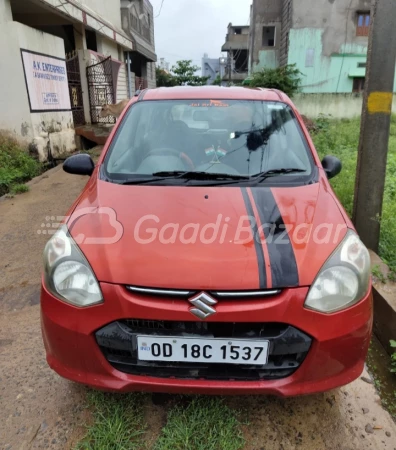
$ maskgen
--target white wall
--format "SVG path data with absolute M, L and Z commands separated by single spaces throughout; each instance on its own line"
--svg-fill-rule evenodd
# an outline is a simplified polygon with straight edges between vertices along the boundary
M 126 64 L 122 64 L 119 71 L 118 76 L 117 84 L 116 101 L 117 103 L 128 98 L 129 98 L 128 88 L 127 75 L 127 71 Z
M 155 88 L 156 86 L 156 80 L 155 63 L 151 62 L 147 63 L 147 71 L 148 87 L 151 88 Z
M 30 113 L 28 98 L 23 69 L 20 48 L 38 52 L 61 58 L 65 57 L 63 40 L 59 38 L 15 22 L 7 21 L 0 26 L 0 86 L 0 98 L 4 111 L 0 116 L 0 128 L 10 131 L 18 139 L 25 144 L 32 144 L 38 153 L 39 159 L 44 160 L 47 154 L 46 148 L 49 139 L 52 145 L 52 152 L 55 157 L 60 153 L 73 151 L 75 148 L 72 112 Z
M 14 22 L 6 22 L 1 24 L 0 29 L 0 101 L 2 108 L 2 112 L 0 115 L 0 129 L 6 130 L 12 133 L 21 141 L 25 144 L 29 144 L 32 139 L 33 135 L 29 105 L 22 64 L 18 39 L 18 28 Z M 7 45 L 3 44 L 7 42 Z
M 97 39 L 97 47 L 98 53 L 99 53 L 105 56 L 110 56 L 114 59 L 119 60 L 119 57 L 118 46 L 116 42 L 96 33 Z
M 330 115 L 337 119 L 359 117 L 362 112 L 362 108 L 363 98 L 362 94 L 349 93 L 347 94 L 329 94 L 325 93 L 321 94 L 308 94 L 296 94 L 292 99 L 300 113 L 310 118 L 315 118 L 322 114 Z M 393 100 L 393 113 L 396 113 L 396 93 Z
M 109 22 L 116 27 L 121 28 L 121 4 L 120 0 L 75 0 L 79 3 L 84 7 L 90 9 L 95 12 L 99 15 L 104 19 Z
M 12 12 L 10 2 L 10 0 L 0 0 L 0 23 L 10 21 L 12 21 Z

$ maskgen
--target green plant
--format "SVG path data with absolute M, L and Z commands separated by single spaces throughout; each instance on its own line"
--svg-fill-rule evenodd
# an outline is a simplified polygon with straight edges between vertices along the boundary
M 225 405 L 222 399 L 214 398 L 198 397 L 190 401 L 187 406 L 183 405 L 176 406 L 169 411 L 167 423 L 163 429 L 154 447 L 154 450 L 241 450 L 244 446 L 244 441 L 235 412 Z
M 215 79 L 212 83 L 212 85 L 215 85 L 220 86 L 221 84 L 221 80 L 222 82 L 220 75 L 217 75 L 217 77 Z
M 324 132 L 329 130 L 332 116 L 327 114 L 323 114 L 321 113 L 315 121 L 316 129 L 317 132 Z
M 255 72 L 250 82 L 250 87 L 259 87 L 279 89 L 291 97 L 298 92 L 299 92 L 301 84 L 301 73 L 294 64 L 271 69 L 264 69 L 258 72 Z
M 394 351 L 391 357 L 391 369 L 390 369 L 392 373 L 396 373 L 396 351 Z M 395 340 L 391 340 L 390 342 L 390 346 L 393 348 L 396 348 L 396 342 Z
M 88 399 L 93 411 L 93 423 L 87 427 L 87 433 L 84 439 L 76 446 L 76 450 L 137 450 L 142 448 L 142 443 L 144 430 L 142 400 L 143 396 L 138 394 L 120 395 L 110 394 L 99 392 L 89 392 Z
M 13 184 L 11 188 L 10 193 L 13 195 L 24 193 L 29 191 L 30 189 L 28 185 L 24 184 Z
M 182 86 L 186 85 L 193 86 L 199 86 L 206 85 L 207 81 L 210 77 L 203 77 L 195 74 L 200 69 L 198 66 L 192 65 L 192 60 L 180 60 L 172 67 L 170 72 L 166 71 L 163 69 L 157 67 L 156 70 L 157 87 L 163 87 Z
M 371 270 L 373 276 L 377 278 L 381 283 L 386 283 L 387 278 L 385 276 L 382 272 L 381 269 L 379 265 L 374 265 Z
M 396 282 L 396 271 L 392 270 L 388 273 L 389 274 L 387 276 L 388 280 L 392 282 Z
M 42 172 L 42 165 L 37 160 L 33 158 L 25 151 L 21 147 L 15 139 L 4 132 L 0 132 L 0 196 L 12 191 L 12 186 L 23 183 L 38 175 Z
M 184 85 L 195 86 L 199 86 L 206 85 L 207 81 L 210 77 L 204 77 L 196 75 L 197 71 L 201 68 L 192 64 L 192 60 L 181 60 L 176 62 L 176 65 L 171 68 L 172 75 L 176 81 L 176 85 L 182 86 Z
M 158 67 L 156 69 L 156 82 L 158 87 L 169 87 L 176 86 L 177 83 L 175 78 L 168 72 Z

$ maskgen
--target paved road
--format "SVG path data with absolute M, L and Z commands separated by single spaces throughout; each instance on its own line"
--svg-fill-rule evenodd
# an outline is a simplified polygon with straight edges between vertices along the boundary
M 57 168 L 43 176 L 31 186 L 30 192 L 11 199 L 0 200 L 0 441 L 0 450 L 53 449 L 69 449 L 82 433 L 81 423 L 89 418 L 84 408 L 85 389 L 60 378 L 47 367 L 40 335 L 39 310 L 39 283 L 41 267 L 41 255 L 47 236 L 37 231 L 45 229 L 40 226 L 52 221 L 50 217 L 63 215 L 85 185 L 86 178 L 68 175 Z M 396 450 L 396 426 L 388 414 L 381 408 L 379 399 L 373 386 L 360 379 L 348 386 L 326 394 L 292 399 L 280 399 L 264 397 L 232 398 L 227 401 L 245 409 L 250 412 L 250 425 L 245 427 L 245 434 L 248 440 L 247 450 L 287 450 L 297 448 L 307 450 L 360 450 L 364 449 L 387 450 Z M 366 433 L 366 424 L 383 427 L 371 433 Z

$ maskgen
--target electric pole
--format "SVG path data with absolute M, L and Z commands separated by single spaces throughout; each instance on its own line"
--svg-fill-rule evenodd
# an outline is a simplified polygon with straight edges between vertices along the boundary
M 392 105 L 396 58 L 396 0 L 373 0 L 367 60 L 365 88 L 362 115 L 360 140 L 358 154 L 353 215 L 353 221 L 362 240 L 367 247 L 377 252 L 379 243 L 380 231 L 380 220 L 382 209 L 385 181 Z

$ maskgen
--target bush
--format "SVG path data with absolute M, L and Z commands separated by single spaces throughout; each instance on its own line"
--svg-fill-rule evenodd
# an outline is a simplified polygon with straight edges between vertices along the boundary
M 192 60 L 181 60 L 176 62 L 176 65 L 172 67 L 170 72 L 158 67 L 156 69 L 156 82 L 158 87 L 162 87 L 185 86 L 185 85 L 192 86 L 201 86 L 205 85 L 210 77 L 202 77 L 196 74 L 200 69 L 199 67 L 192 64 Z
M 253 74 L 253 78 L 250 82 L 250 87 L 258 87 L 278 89 L 282 91 L 291 97 L 300 90 L 301 82 L 301 73 L 297 68 L 295 64 L 288 65 L 274 69 L 264 69 Z
M 16 140 L 5 133 L 0 133 L 0 196 L 1 196 L 11 191 L 13 186 L 23 183 L 42 173 L 42 168 L 41 164 L 22 149 Z
M 222 81 L 220 75 L 216 75 L 218 76 L 214 79 L 216 80 L 213 80 L 212 85 L 220 86 Z

